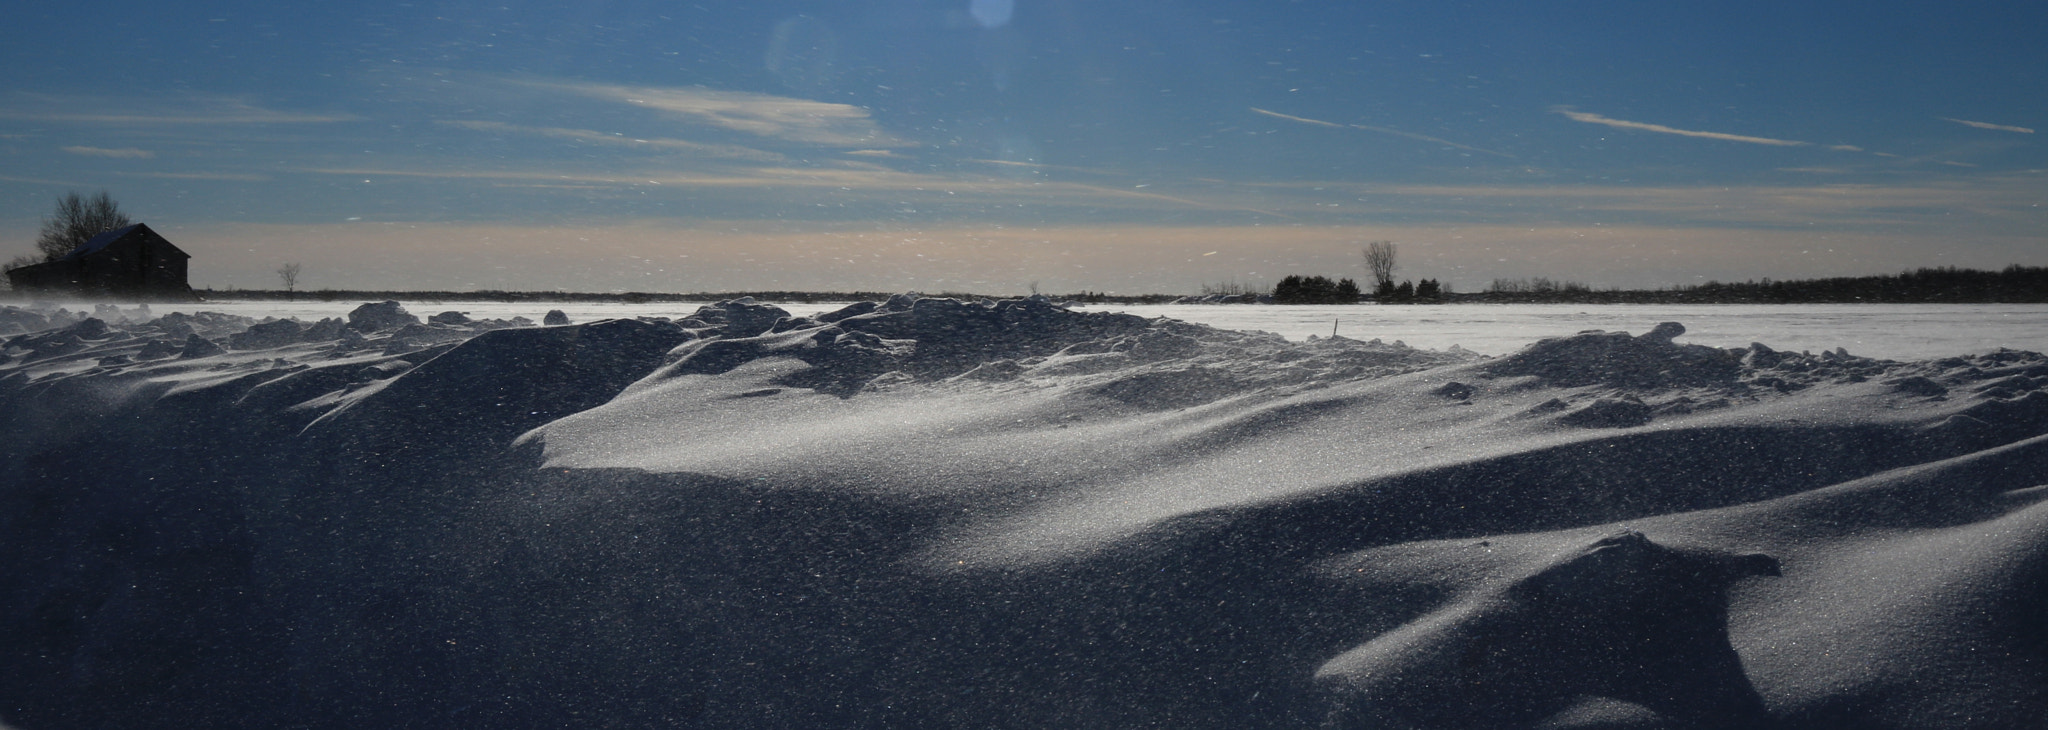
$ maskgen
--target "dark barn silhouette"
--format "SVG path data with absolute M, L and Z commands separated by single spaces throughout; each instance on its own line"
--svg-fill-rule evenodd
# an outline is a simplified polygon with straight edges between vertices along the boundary
M 52 261 L 20 268 L 6 272 L 15 291 L 29 297 L 70 297 L 96 299 L 193 301 L 195 297 L 187 282 L 187 261 L 191 257 L 144 224 L 138 223 L 99 234 L 62 257 Z

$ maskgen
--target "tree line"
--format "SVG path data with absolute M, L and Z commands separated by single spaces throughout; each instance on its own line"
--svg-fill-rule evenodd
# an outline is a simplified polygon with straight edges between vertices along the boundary
M 1776 281 L 1769 279 L 1738 283 L 1711 282 L 1672 289 L 1684 301 L 1744 303 L 1778 303 L 1799 302 L 1832 303 L 1881 302 L 1892 303 L 2048 303 L 2048 267 L 2031 267 L 2014 264 L 1996 272 L 1952 267 L 1921 268 L 1894 275 L 1825 278 L 1808 280 Z
M 1996 272 L 1952 267 L 1921 268 L 1897 274 L 1782 281 L 1768 279 L 1736 283 L 1711 282 L 1651 290 L 1597 289 L 1582 283 L 1541 277 L 1494 280 L 1484 292 L 1458 295 L 1434 279 L 1394 282 L 1398 251 L 1391 241 L 1374 241 L 1362 247 L 1363 265 L 1373 278 L 1372 301 L 1379 303 L 1438 303 L 1449 302 L 1534 303 L 2048 303 L 2048 267 L 2031 267 L 2014 264 Z M 1355 303 L 1361 301 L 1350 278 L 1332 282 L 1327 277 L 1290 275 L 1274 288 L 1269 300 L 1275 303 Z

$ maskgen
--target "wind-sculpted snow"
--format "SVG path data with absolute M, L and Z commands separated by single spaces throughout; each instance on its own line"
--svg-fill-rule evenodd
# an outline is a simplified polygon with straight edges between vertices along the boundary
M 1327 562 L 1332 580 L 1380 580 L 1385 567 L 1467 585 L 1448 603 L 1329 661 L 1316 674 L 1342 698 L 1341 724 L 1387 727 L 1491 727 L 1532 725 L 1557 716 L 1590 697 L 1633 705 L 1651 718 L 1686 727 L 1766 728 L 1773 724 L 1728 637 L 1727 590 L 1745 577 L 1782 575 L 1779 560 L 1767 555 L 1672 549 L 1630 529 L 1597 538 L 1585 538 L 1545 557 L 1534 554 L 1528 540 L 1485 541 L 1424 552 L 1413 549 L 1366 551 Z
M 957 379 L 978 383 L 1045 382 L 1077 375 L 1113 374 L 1104 381 L 1137 379 L 1138 383 L 1095 382 L 1093 392 L 1124 401 L 1206 402 L 1245 388 L 1412 369 L 1459 361 L 1457 356 L 1336 339 L 1305 348 L 1274 336 L 1230 332 L 1170 321 L 1148 321 L 1128 314 L 1071 312 L 1038 298 L 976 304 L 947 299 L 900 296 L 880 306 L 860 304 L 813 318 L 783 318 L 758 337 L 706 339 L 686 344 L 670 355 L 675 362 L 649 380 L 650 384 L 681 376 L 722 374 L 747 363 L 772 358 L 791 357 L 809 366 L 781 378 L 779 384 L 843 396 L 909 384 Z
M 2037 617 L 2048 561 L 2048 357 L 2010 350 L 1915 362 L 1681 343 L 1682 325 L 1551 337 L 1500 359 L 1341 338 L 1306 340 L 1061 308 L 1041 299 L 972 303 L 908 295 L 805 318 L 747 299 L 662 318 L 545 325 L 367 303 L 345 319 L 299 322 L 102 307 L 90 314 L 0 307 L 0 616 L 0 720 L 22 728 L 119 727 L 1702 727 L 1869 728 L 2027 727 L 2048 709 L 2048 623 Z

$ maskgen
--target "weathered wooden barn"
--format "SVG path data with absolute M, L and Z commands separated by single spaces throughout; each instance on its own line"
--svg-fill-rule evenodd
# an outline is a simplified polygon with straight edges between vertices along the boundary
M 7 273 L 14 291 L 28 297 L 132 300 L 136 301 L 193 300 L 195 296 L 187 282 L 189 255 L 144 224 L 137 224 L 103 232 L 56 260 L 15 269 Z

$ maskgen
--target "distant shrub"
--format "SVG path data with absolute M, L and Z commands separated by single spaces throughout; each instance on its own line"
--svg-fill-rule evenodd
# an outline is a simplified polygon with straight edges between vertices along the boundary
M 1582 293 L 1591 291 L 1591 287 L 1583 283 L 1567 281 L 1556 281 L 1543 277 L 1521 279 L 1494 279 L 1486 291 L 1494 293 Z
M 1265 288 L 1250 284 L 1242 284 L 1233 279 L 1215 284 L 1205 283 L 1201 285 L 1201 296 L 1263 296 L 1269 293 Z
M 1380 303 L 1400 303 L 1439 302 L 1447 292 L 1439 281 L 1432 279 L 1424 279 L 1419 282 L 1411 281 L 1404 281 L 1397 285 L 1389 281 L 1383 282 L 1377 287 L 1374 299 Z
M 1360 300 L 1361 292 L 1354 280 L 1347 278 L 1335 281 L 1323 276 L 1311 276 L 1289 275 L 1275 285 L 1272 295 L 1272 302 L 1283 304 L 1355 304 Z

